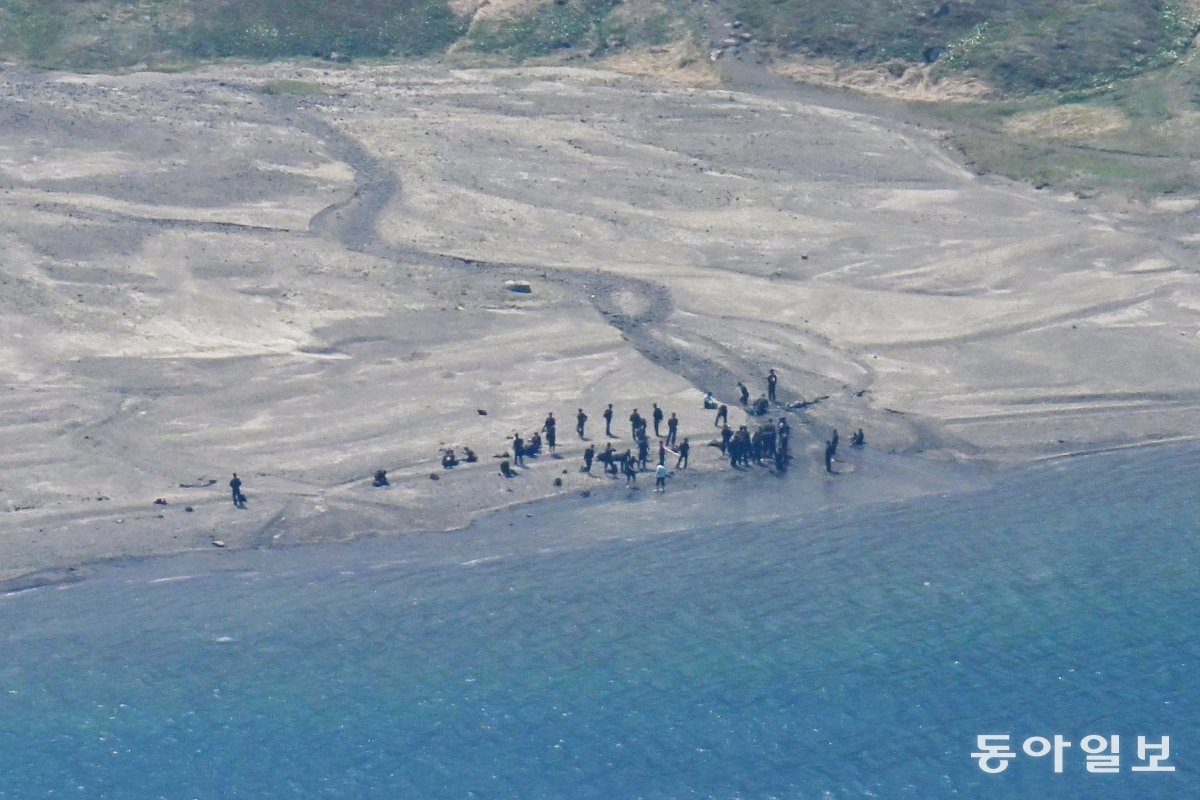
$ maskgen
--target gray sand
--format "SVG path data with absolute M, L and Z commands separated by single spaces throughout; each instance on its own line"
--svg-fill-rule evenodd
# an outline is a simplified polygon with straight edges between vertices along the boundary
M 72 76 L 0 71 L 0 236 L 3 240 L 0 303 L 0 578 L 106 558 L 225 546 L 240 548 L 459 526 L 487 510 L 580 490 L 625 497 L 623 483 L 581 474 L 573 411 L 587 409 L 590 437 L 603 448 L 602 407 L 613 401 L 623 450 L 631 408 L 677 411 L 695 448 L 679 502 L 730 469 L 709 446 L 713 414 L 698 408 L 705 388 L 731 405 L 734 426 L 746 420 L 734 401 L 737 379 L 761 394 L 768 367 L 781 373 L 780 400 L 812 403 L 791 417 L 799 460 L 788 481 L 825 481 L 819 451 L 830 429 L 866 428 L 870 450 L 1000 464 L 1195 436 L 1200 401 L 1196 198 L 1176 197 L 1146 207 L 1074 198 L 969 173 L 914 113 L 746 80 L 752 91 L 667 89 L 606 72 L 541 68 L 461 71 L 408 67 L 318 68 L 217 66 L 189 75 Z M 511 481 L 498 477 L 498 458 L 514 429 L 528 435 L 552 409 L 559 419 L 561 461 L 544 456 Z M 320 96 L 267 96 L 261 87 L 280 77 L 320 84 Z M 443 473 L 438 448 L 468 444 L 482 461 Z M 226 483 L 234 470 L 244 478 L 249 507 L 233 508 Z M 837 479 L 864 481 L 885 459 Z M 389 470 L 390 489 L 369 486 L 377 468 Z M 505 280 L 529 281 L 533 294 L 507 292 Z

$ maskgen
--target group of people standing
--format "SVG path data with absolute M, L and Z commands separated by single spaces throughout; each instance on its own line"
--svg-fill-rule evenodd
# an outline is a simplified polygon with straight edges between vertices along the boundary
M 674 411 L 668 416 L 657 403 L 653 403 L 648 421 L 635 407 L 628 418 L 634 445 L 619 453 L 610 441 L 598 455 L 595 445 L 589 442 L 583 453 L 583 472 L 590 473 L 594 462 L 599 461 L 613 478 L 623 474 L 627 484 L 635 484 L 638 472 L 647 470 L 650 456 L 649 426 L 653 425 L 653 436 L 658 439 L 655 491 L 664 491 L 669 472 L 666 464 L 668 455 L 676 458 L 675 469 L 687 469 L 691 447 L 689 437 L 678 439 L 680 420 Z M 706 392 L 703 405 L 706 410 L 716 410 L 714 426 L 720 428 L 720 439 L 709 442 L 729 457 L 731 466 L 735 468 L 772 461 L 777 471 L 785 471 L 790 461 L 790 424 L 781 416 L 776 423 L 769 420 L 752 433 L 745 424 L 735 431 L 729 426 L 729 406 L 717 402 L 711 392 Z M 523 466 L 525 457 L 538 455 L 543 445 L 554 455 L 557 447 L 557 419 L 550 411 L 541 427 L 526 440 L 516 431 L 511 439 L 513 466 Z M 777 396 L 778 375 L 772 368 L 765 377 L 767 393 L 750 405 L 750 392 L 743 383 L 738 382 L 741 403 L 750 413 L 763 415 Z M 836 428 L 825 444 L 824 458 L 826 470 L 834 475 L 833 463 L 839 441 Z M 242 482 L 235 473 L 229 484 L 234 505 L 245 508 L 246 499 L 241 490 Z M 581 407 L 576 414 L 576 435 L 585 442 L 588 416 Z M 614 408 L 610 402 L 603 412 L 606 438 L 618 438 L 612 431 Z M 442 455 L 442 466 L 448 470 L 460 462 L 453 449 L 445 449 Z M 851 436 L 851 446 L 864 446 L 865 436 L 861 428 Z M 388 486 L 385 470 L 375 472 L 373 486 Z M 501 465 L 501 472 L 506 478 L 515 475 L 506 459 Z M 477 462 L 476 453 L 464 447 L 464 461 Z
M 606 473 L 614 477 L 624 475 L 627 484 L 635 484 L 638 473 L 647 470 L 651 455 L 650 428 L 658 440 L 657 464 L 654 468 L 657 490 L 664 490 L 668 472 L 667 459 L 669 455 L 676 458 L 675 469 L 687 469 L 691 447 L 688 437 L 679 438 L 680 421 L 676 412 L 668 414 L 657 403 L 653 403 L 649 415 L 645 416 L 635 407 L 628 416 L 632 445 L 620 452 L 609 441 L 599 453 L 594 443 L 589 442 L 583 453 L 583 472 L 590 473 L 594 462 L 601 462 Z M 768 420 L 752 433 L 746 424 L 735 431 L 729 426 L 729 405 L 719 403 L 709 391 L 704 398 L 704 409 L 716 411 L 714 426 L 720 428 L 720 438 L 709 443 L 717 446 L 735 468 L 768 462 L 780 471 L 785 471 L 792 458 L 790 447 L 791 428 L 786 418 L 780 417 L 777 422 Z M 552 412 L 548 414 L 542 428 L 526 440 L 515 432 L 512 441 L 515 465 L 522 466 L 525 456 L 536 455 L 542 444 L 540 434 L 544 432 L 546 445 L 553 454 L 556 446 L 556 421 Z M 738 382 L 741 404 L 752 414 L 764 415 L 772 402 L 777 402 L 778 375 L 772 368 L 765 377 L 766 393 L 752 404 L 749 390 L 744 383 Z M 612 428 L 616 413 L 613 404 L 609 402 L 602 413 L 607 439 L 619 438 Z M 581 407 L 576 413 L 576 435 L 586 441 L 587 415 Z M 834 431 L 831 450 L 827 444 L 826 467 L 830 473 L 838 434 Z M 861 428 L 852 443 L 861 445 L 863 441 Z

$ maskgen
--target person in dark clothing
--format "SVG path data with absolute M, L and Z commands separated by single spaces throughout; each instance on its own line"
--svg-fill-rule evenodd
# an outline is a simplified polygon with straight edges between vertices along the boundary
M 373 482 L 373 487 L 384 487 L 389 485 L 386 470 L 381 469 L 376 471 Z
M 678 450 L 679 456 L 676 466 L 676 469 L 687 468 L 690 449 L 689 439 L 685 437 L 680 445 Z
M 643 424 L 643 420 L 636 407 L 631 414 L 629 420 L 631 425 L 632 437 L 635 441 L 638 437 L 639 431 Z
M 648 459 L 648 454 L 649 446 L 647 437 L 643 435 L 638 440 L 638 461 L 641 469 L 645 470 Z
M 750 442 L 744 426 L 732 435 L 728 449 L 731 466 L 737 467 L 747 461 Z
M 865 445 L 865 436 L 863 430 L 861 428 L 851 436 L 851 446 L 858 447 Z
M 790 436 L 790 426 L 785 418 L 781 417 L 778 424 L 778 432 L 780 436 L 785 437 Z
M 666 452 L 666 446 L 664 441 L 660 440 L 658 458 L 658 464 L 661 465 L 665 464 Z
M 762 445 L 764 456 L 774 459 L 776 452 L 776 430 L 773 424 L 769 422 L 762 428 Z
M 595 453 L 594 445 L 590 444 L 583 452 L 584 464 L 583 472 L 590 473 Z
M 742 383 L 739 381 L 737 385 L 740 393 L 740 401 L 743 406 L 748 403 L 750 395 L 748 388 Z
M 760 396 L 760 398 L 755 401 L 753 405 L 753 410 L 755 414 L 760 416 L 766 414 L 769 408 L 769 402 L 766 397 Z
M 457 466 L 459 462 L 455 454 L 454 450 L 451 448 L 443 451 L 443 454 L 441 462 L 444 469 L 449 469 Z
M 245 499 L 241 492 L 242 481 L 238 477 L 236 473 L 233 473 L 231 481 L 229 483 L 231 490 L 233 503 L 236 507 L 240 508 L 244 507 Z
M 668 433 L 667 436 L 667 444 L 670 446 L 675 446 L 679 422 L 675 413 L 673 411 L 667 422 Z
M 605 472 L 610 474 L 615 477 L 618 473 L 617 468 L 617 457 L 611 443 L 607 443 L 605 451 L 601 454 L 600 459 L 605 467 Z
M 722 427 L 721 436 L 721 447 L 720 447 L 722 454 L 726 453 L 730 445 L 731 440 L 733 436 L 733 430 L 726 424 Z
M 584 439 L 585 435 L 584 431 L 586 422 L 588 417 L 580 407 L 577 412 L 577 421 L 576 430 L 580 439 Z
M 837 449 L 839 442 L 839 438 L 838 431 L 834 428 L 830 442 L 834 454 L 836 454 Z
M 652 419 L 653 421 L 655 437 L 661 437 L 660 426 L 664 416 L 662 409 L 655 403 L 653 403 Z
M 775 402 L 776 398 L 776 389 L 778 378 L 774 370 L 775 369 L 770 369 L 766 379 L 769 401 Z
M 611 429 L 611 425 L 613 417 L 613 406 L 610 402 L 603 413 L 603 418 L 605 419 L 606 429 L 606 437 L 612 437 Z
M 836 448 L 832 440 L 826 441 L 826 447 L 824 453 L 824 458 L 826 471 L 831 474 L 835 474 L 832 465 Z
M 715 427 L 720 427 L 728 421 L 728 408 L 725 404 L 721 404 L 717 410 L 717 412 L 714 424 Z
M 706 410 L 712 410 L 717 408 L 717 404 L 711 392 L 706 392 L 703 402 L 703 408 Z
M 512 442 L 513 454 L 513 464 L 516 466 L 523 466 L 523 460 L 525 452 L 524 447 L 524 442 L 519 433 L 514 433 Z
M 543 428 L 546 434 L 546 440 L 548 448 L 551 453 L 555 452 L 556 442 L 556 420 L 554 419 L 553 412 L 549 412 L 547 418 L 544 423 Z
M 474 451 L 470 448 L 465 446 L 463 447 L 464 453 L 464 461 L 468 463 L 474 463 L 478 461 L 478 458 Z
M 636 482 L 636 471 L 634 461 L 631 451 L 627 449 L 622 458 L 622 467 L 626 478 L 627 484 Z

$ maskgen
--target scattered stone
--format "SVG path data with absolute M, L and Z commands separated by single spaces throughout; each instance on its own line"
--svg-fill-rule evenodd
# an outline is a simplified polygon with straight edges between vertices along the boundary
M 158 498 L 154 500 L 154 504 L 159 505 L 165 506 L 169 503 L 163 498 Z
M 554 481 L 554 486 L 556 487 L 560 487 L 564 484 L 561 477 L 557 477 Z
M 516 293 L 531 294 L 533 289 L 528 281 L 505 280 L 505 288 L 512 292 Z
M 585 490 L 578 492 L 581 497 L 587 498 L 591 496 L 591 490 Z
M 219 548 L 223 548 L 226 547 L 226 543 L 222 540 L 212 540 L 212 545 Z
M 190 506 L 186 506 L 184 510 L 184 511 L 188 513 L 192 513 L 194 510 L 194 508 Z
M 436 473 L 430 473 L 429 478 L 430 476 L 430 479 L 435 481 L 440 480 L 440 475 Z
M 486 410 L 482 409 L 477 409 L 477 414 L 481 416 L 487 416 L 488 412 Z

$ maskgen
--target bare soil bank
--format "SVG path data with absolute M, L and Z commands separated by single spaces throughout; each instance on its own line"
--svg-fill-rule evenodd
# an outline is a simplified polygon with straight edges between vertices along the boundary
M 789 480 L 821 480 L 820 445 L 831 429 L 865 428 L 871 449 L 1013 463 L 1074 452 L 1194 437 L 1200 399 L 1196 200 L 1184 197 L 1155 208 L 1117 208 L 971 174 L 939 148 L 938 134 L 883 106 L 830 101 L 771 83 L 748 91 L 661 88 L 610 73 L 565 69 L 451 70 L 408 67 L 314 68 L 277 65 L 114 77 L 0 71 L 0 331 L 0 575 L 11 576 L 98 559 L 200 548 L 269 546 L 363 534 L 453 528 L 486 510 L 563 493 L 608 489 L 609 481 L 580 474 L 574 410 L 590 414 L 589 436 L 603 444 L 602 408 L 612 401 L 622 437 L 632 408 L 677 411 L 694 446 L 692 482 L 732 471 L 705 444 L 715 431 L 699 397 L 709 388 L 736 409 L 736 380 L 760 394 L 768 367 L 781 373 L 780 400 L 812 404 L 790 415 L 801 460 Z M 558 417 L 562 459 L 543 458 L 517 479 L 500 479 L 496 459 L 513 431 L 532 432 L 551 410 Z M 438 448 L 468 444 L 482 462 L 442 473 Z M 225 484 L 234 470 L 245 479 L 250 508 L 234 510 Z M 393 487 L 373 490 L 370 476 L 387 468 Z M 529 281 L 532 295 L 507 292 L 506 279 Z M 265 93 L 283 79 L 306 91 Z

